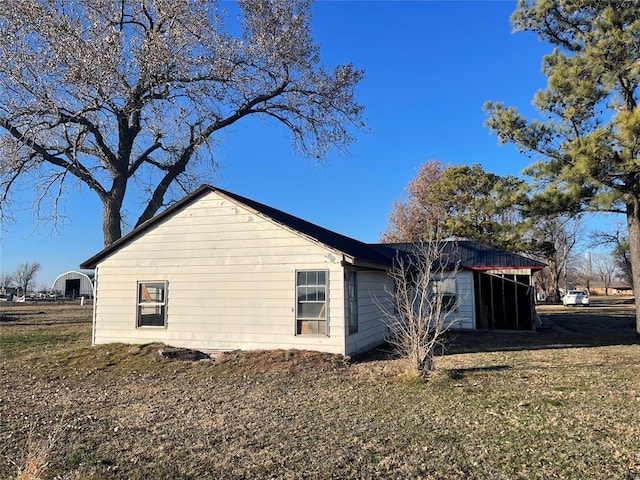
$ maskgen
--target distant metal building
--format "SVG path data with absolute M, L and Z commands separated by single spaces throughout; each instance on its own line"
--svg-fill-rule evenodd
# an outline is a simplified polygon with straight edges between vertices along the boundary
M 93 298 L 94 284 L 93 282 L 94 278 L 94 273 L 85 273 L 77 271 L 69 271 L 57 277 L 53 283 L 51 289 L 53 293 L 59 294 L 66 298 L 76 298 L 80 297 Z

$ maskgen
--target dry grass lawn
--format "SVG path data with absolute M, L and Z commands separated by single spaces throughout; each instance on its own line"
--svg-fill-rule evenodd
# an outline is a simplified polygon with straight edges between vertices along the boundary
M 159 354 L 163 346 L 149 345 L 133 348 L 125 345 L 91 346 L 91 305 L 0 305 L 1 382 L 0 387 L 0 478 L 17 478 L 42 446 L 47 447 L 38 478 L 61 479 L 380 478 L 469 479 L 632 479 L 640 477 L 640 346 L 636 340 L 631 306 L 595 306 L 588 308 L 542 307 L 541 313 L 554 322 L 537 333 L 466 333 L 456 335 L 447 355 L 437 358 L 437 372 L 425 383 L 406 375 L 404 362 L 381 353 L 348 362 L 337 356 L 292 351 L 229 353 L 212 360 L 169 359 Z

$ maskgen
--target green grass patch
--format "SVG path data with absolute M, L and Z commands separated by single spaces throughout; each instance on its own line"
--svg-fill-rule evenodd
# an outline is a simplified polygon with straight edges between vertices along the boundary
M 3 332 L 0 335 L 0 350 L 3 361 L 9 359 L 19 356 L 27 356 L 35 354 L 43 354 L 47 352 L 55 352 L 62 348 L 66 348 L 86 342 L 87 336 L 86 328 L 81 330 L 75 329 L 65 329 L 60 331 L 44 330 L 40 328 L 30 328 L 15 332 Z

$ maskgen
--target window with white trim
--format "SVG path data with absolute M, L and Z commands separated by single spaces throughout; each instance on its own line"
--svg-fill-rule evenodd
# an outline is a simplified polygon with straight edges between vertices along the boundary
M 327 335 L 327 324 L 328 314 L 327 297 L 328 275 L 327 271 L 322 270 L 320 271 L 296 271 L 296 335 Z
M 137 322 L 137 327 L 146 327 L 150 326 L 159 327 L 166 327 L 166 304 L 167 282 L 138 282 Z

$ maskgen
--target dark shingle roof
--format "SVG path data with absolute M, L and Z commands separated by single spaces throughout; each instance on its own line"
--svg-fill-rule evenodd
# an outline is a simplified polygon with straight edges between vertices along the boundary
M 329 247 L 344 253 L 357 261 L 378 264 L 382 267 L 387 267 L 391 265 L 392 258 L 381 253 L 376 249 L 367 244 L 324 228 L 290 214 L 234 193 L 210 186 L 205 185 L 161 213 L 144 223 L 122 238 L 81 264 L 81 268 L 95 268 L 100 261 L 130 242 L 155 225 L 192 203 L 205 194 L 211 192 L 216 192 L 229 199 L 269 218 L 287 227 L 313 239 Z
M 193 193 L 141 225 L 80 265 L 81 268 L 94 269 L 98 263 L 160 222 L 194 202 L 202 196 L 210 192 L 215 192 L 266 217 L 346 255 L 353 258 L 355 262 L 371 264 L 380 268 L 390 267 L 397 255 L 410 255 L 415 249 L 415 245 L 407 243 L 385 244 L 368 244 L 332 231 L 272 207 L 231 192 L 207 185 L 204 185 Z M 452 267 L 457 263 L 459 269 L 523 268 L 542 269 L 543 264 L 509 252 L 473 241 L 455 241 L 446 244 L 448 264 Z
M 545 267 L 545 264 L 514 253 L 509 252 L 499 248 L 471 240 L 449 240 L 443 247 L 443 256 L 446 260 L 448 268 L 453 268 L 456 264 L 459 269 L 479 270 L 502 269 L 510 268 L 517 269 L 528 269 L 539 270 Z M 387 254 L 394 252 L 400 252 L 405 255 L 415 253 L 417 248 L 413 243 L 390 243 L 388 244 L 376 244 L 372 246 Z

